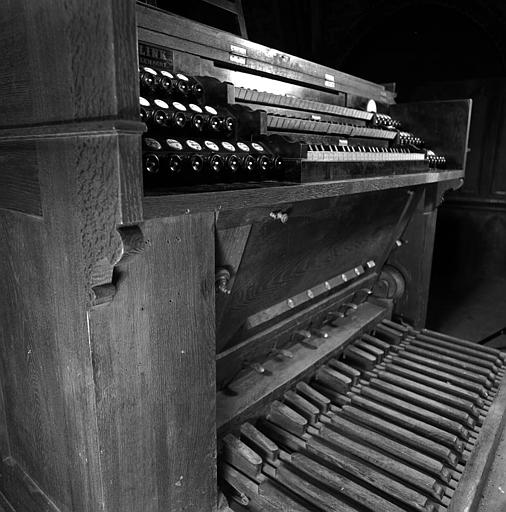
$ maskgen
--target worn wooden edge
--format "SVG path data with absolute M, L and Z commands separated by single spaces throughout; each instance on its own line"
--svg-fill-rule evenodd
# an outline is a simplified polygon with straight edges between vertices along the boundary
M 216 426 L 220 434 L 234 425 L 244 421 L 263 408 L 265 404 L 277 398 L 295 382 L 300 380 L 314 371 L 316 366 L 323 363 L 329 358 L 339 353 L 360 334 L 380 321 L 388 315 L 388 310 L 377 305 L 366 302 L 360 306 L 355 315 L 350 321 L 342 326 L 329 329 L 329 338 L 323 340 L 315 350 L 300 344 L 293 347 L 293 359 L 285 360 L 271 359 L 262 366 L 273 375 L 252 374 L 240 382 L 233 383 L 232 389 L 237 392 L 238 396 L 233 396 L 222 391 L 217 393 Z
M 475 444 L 470 458 L 469 458 L 449 506 L 448 512 L 475 512 L 481 499 L 483 489 L 491 466 L 504 428 L 506 424 L 506 378 L 503 378 L 498 392 L 490 408 L 483 424 L 478 438 Z
M 243 208 L 263 206 L 282 203 L 347 195 L 428 184 L 446 181 L 457 180 L 464 177 L 464 170 L 449 170 L 448 171 L 406 174 L 404 175 L 349 179 L 336 181 L 235 190 L 196 193 L 191 194 L 150 195 L 143 198 L 143 210 L 145 219 L 159 218 L 183 215 L 192 213 L 239 209 Z
M 45 138 L 74 137 L 72 136 L 97 136 L 113 134 L 140 134 L 146 131 L 146 125 L 140 121 L 115 119 L 108 120 L 90 121 L 77 122 L 68 122 L 49 124 L 45 124 L 7 128 L 0 128 L 0 143 L 17 140 L 29 140 Z
M 4 510 L 1 512 L 16 512 L 12 505 L 10 503 L 2 492 L 0 492 L 0 507 L 3 507 Z
M 7 457 L 2 460 L 0 464 L 0 491 L 11 508 L 10 510 L 19 510 L 19 512 L 63 512 L 42 490 L 38 485 L 20 466 L 12 457 Z

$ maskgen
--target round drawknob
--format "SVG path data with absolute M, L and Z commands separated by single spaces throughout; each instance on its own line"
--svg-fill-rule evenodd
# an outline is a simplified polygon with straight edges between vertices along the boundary
M 220 129 L 221 124 L 221 120 L 218 116 L 214 116 L 214 115 L 209 118 L 209 125 L 212 131 L 219 131 Z
M 222 158 L 218 155 L 214 155 L 209 159 L 209 164 L 211 169 L 214 173 L 218 173 L 222 170 L 223 166 L 223 162 Z
M 156 110 L 153 115 L 153 118 L 155 123 L 160 126 L 167 126 L 168 116 L 166 112 L 162 110 Z
M 152 89 L 153 86 L 155 81 L 155 77 L 156 76 L 151 73 L 147 72 L 142 72 L 140 75 L 140 82 L 141 88 L 150 89 Z
M 157 85 L 159 89 L 166 93 L 170 92 L 173 86 L 172 81 L 169 77 L 165 76 L 161 76 L 157 77 Z
M 193 172 L 198 173 L 202 171 L 204 165 L 204 161 L 202 157 L 199 155 L 192 155 L 190 159 L 190 166 Z
M 254 171 L 256 167 L 256 161 L 254 157 L 250 155 L 247 155 L 244 159 L 244 167 L 246 171 L 250 173 Z
M 195 129 L 199 131 L 201 131 L 203 130 L 204 120 L 203 116 L 199 114 L 195 114 L 192 118 L 192 127 Z
M 183 162 L 182 158 L 178 155 L 171 155 L 168 161 L 168 163 L 167 167 L 169 172 L 174 174 L 179 172 L 181 170 Z
M 230 171 L 234 173 L 238 171 L 240 168 L 240 160 L 236 155 L 232 155 L 227 158 L 227 166 Z
M 235 122 L 234 118 L 230 117 L 226 117 L 223 121 L 223 127 L 226 132 L 231 133 L 232 133 L 235 127 Z
M 202 86 L 199 83 L 195 82 L 194 82 L 191 87 L 191 93 L 196 97 L 200 97 L 202 96 L 204 91 Z
M 174 116 L 174 123 L 177 128 L 184 128 L 184 127 L 186 124 L 186 118 L 185 114 L 181 112 L 177 112 Z
M 265 172 L 269 170 L 271 166 L 271 163 L 270 158 L 264 155 L 258 158 L 258 164 L 261 171 Z
M 159 169 L 159 159 L 156 155 L 152 154 L 147 154 L 144 158 L 144 168 L 147 172 L 151 174 L 155 174 L 158 173 Z
M 179 80 L 177 84 L 177 88 L 180 93 L 184 95 L 187 95 L 188 91 L 188 86 L 185 80 Z

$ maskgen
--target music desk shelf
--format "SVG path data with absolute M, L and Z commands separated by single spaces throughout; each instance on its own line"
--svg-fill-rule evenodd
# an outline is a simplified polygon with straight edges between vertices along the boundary
M 194 213 L 229 210 L 283 203 L 347 195 L 428 184 L 462 179 L 464 175 L 464 170 L 445 170 L 447 171 L 408 174 L 402 175 L 352 179 L 304 184 L 276 186 L 184 194 L 173 193 L 165 195 L 152 195 L 144 196 L 143 201 L 144 218 L 148 219 L 182 215 Z

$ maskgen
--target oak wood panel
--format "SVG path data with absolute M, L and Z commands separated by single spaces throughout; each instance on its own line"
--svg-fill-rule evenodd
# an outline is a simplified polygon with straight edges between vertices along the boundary
M 450 170 L 447 171 L 410 174 L 399 176 L 388 176 L 342 180 L 326 183 L 279 186 L 273 186 L 229 191 L 205 192 L 194 194 L 182 194 L 152 195 L 143 197 L 143 212 L 146 219 L 193 213 L 245 208 L 253 206 L 263 206 L 328 197 L 339 196 L 396 188 L 407 187 L 443 181 L 455 180 L 464 177 L 464 172 L 460 170 Z
M 0 96 L 3 108 L 0 126 L 18 126 L 32 124 L 115 116 L 121 116 L 132 119 L 137 116 L 136 42 L 135 33 L 135 5 L 133 0 L 93 0 L 89 2 L 56 0 L 45 0 L 41 2 L 7 0 L 1 4 L 0 13 L 1 24 L 0 46 L 9 49 L 0 63 Z
M 35 143 L 40 186 L 43 220 L 6 212 L 3 225 L 5 236 L 2 271 L 8 286 L 6 295 L 8 307 L 1 309 L 6 318 L 2 323 L 3 363 L 8 365 L 9 382 L 4 386 L 12 456 L 20 466 L 62 510 L 85 512 L 100 510 L 104 501 L 95 404 L 95 394 L 86 309 L 90 302 L 92 278 L 96 263 L 105 260 L 112 265 L 124 254 L 124 240 L 117 228 L 123 219 L 132 219 L 129 215 L 138 213 L 128 191 L 120 196 L 122 171 L 120 158 L 122 146 L 137 148 L 137 135 L 107 135 L 90 137 L 38 138 Z M 121 199 L 129 203 L 125 216 L 121 208 Z M 17 143 L 30 147 L 34 141 L 22 140 Z M 8 487 L 2 489 L 10 499 Z
M 288 222 L 284 224 L 275 221 L 253 224 L 226 312 L 227 321 L 217 326 L 217 336 L 219 349 L 227 348 L 243 339 L 239 330 L 249 316 L 326 280 L 363 264 L 369 260 L 378 260 L 388 248 L 391 236 L 390 232 L 394 228 L 406 202 L 406 197 L 401 189 L 368 194 L 301 202 L 293 206 L 288 212 Z
M 449 168 L 456 169 L 465 169 L 467 156 L 469 132 L 470 128 L 472 100 L 467 99 L 463 100 L 455 100 L 408 103 L 392 105 L 390 111 L 391 115 L 402 123 L 402 129 L 414 132 L 425 141 L 428 147 L 438 154 L 445 156 Z
M 48 140 L 38 141 L 39 175 L 41 186 L 44 223 L 44 258 L 49 268 L 42 282 L 49 287 L 49 303 L 43 311 L 52 319 L 50 344 L 55 352 L 59 371 L 59 380 L 56 392 L 62 393 L 65 443 L 60 436 L 59 443 L 67 451 L 59 462 L 59 470 L 64 471 L 68 480 L 66 492 L 70 494 L 71 502 L 68 506 L 72 511 L 95 512 L 101 508 L 104 498 L 102 475 L 100 469 L 98 428 L 96 421 L 96 404 L 87 312 L 89 293 L 85 270 L 88 260 L 83 243 L 83 230 L 86 223 L 86 216 L 81 210 L 78 195 L 86 181 L 86 172 L 105 172 L 114 156 L 105 149 L 115 150 L 114 137 L 99 138 L 83 139 Z M 95 232 L 96 237 L 106 237 L 110 232 L 103 230 Z M 45 486 L 41 486 L 53 500 L 54 496 Z M 111 219 L 104 219 L 105 224 L 109 223 Z M 28 474 L 37 481 L 36 475 Z M 104 158 L 105 164 L 97 159 Z
M 202 214 L 147 222 L 143 227 L 146 245 L 145 253 L 118 269 L 117 293 L 111 304 L 95 308 L 89 313 L 102 467 L 107 510 L 117 512 L 145 512 L 211 510 L 216 500 L 215 447 L 214 278 L 214 214 Z
M 1 228 L 0 267 L 4 298 L 0 313 L 1 369 L 10 445 L 10 453 L 45 491 L 51 494 L 58 503 L 68 508 L 72 505 L 70 476 L 72 472 L 68 466 L 67 450 L 64 443 L 59 442 L 65 435 L 65 412 L 63 392 L 60 386 L 62 381 L 53 331 L 55 310 L 51 298 L 52 286 L 43 284 L 45 279 L 50 280 L 50 272 L 44 252 L 44 227 L 41 220 L 16 213 L 3 212 L 1 216 Z M 14 490 L 2 479 L 1 490 L 15 503 Z
M 37 160 L 35 144 L 25 144 L 13 142 L 0 142 L 0 208 L 15 210 L 34 215 L 40 216 L 42 213 L 40 193 L 40 189 L 36 164 Z

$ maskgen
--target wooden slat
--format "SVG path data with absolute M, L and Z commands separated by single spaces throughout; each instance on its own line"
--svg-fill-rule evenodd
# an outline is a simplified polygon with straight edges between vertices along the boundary
M 211 192 L 202 192 L 198 194 L 180 194 L 172 192 L 166 195 L 155 195 L 145 196 L 143 200 L 143 210 L 145 219 L 165 217 L 175 215 L 186 215 L 190 213 L 217 211 L 286 203 L 290 202 L 360 193 L 419 185 L 459 179 L 463 177 L 463 171 L 450 171 L 419 173 L 401 175 L 341 180 L 325 183 L 314 183 L 284 186 L 275 185 L 241 190 L 230 190 Z

